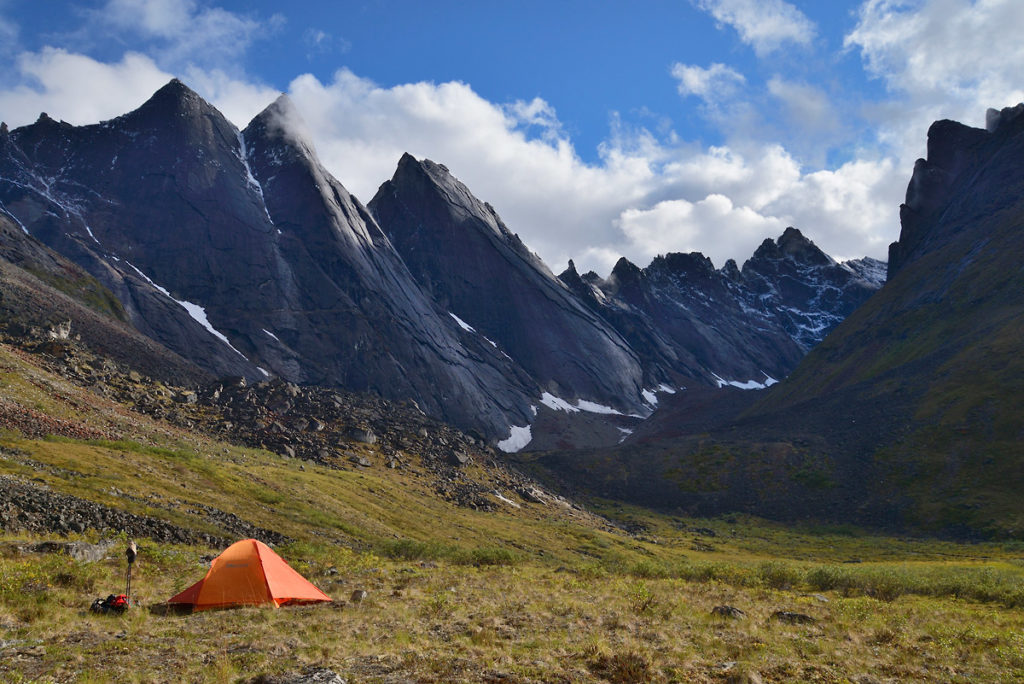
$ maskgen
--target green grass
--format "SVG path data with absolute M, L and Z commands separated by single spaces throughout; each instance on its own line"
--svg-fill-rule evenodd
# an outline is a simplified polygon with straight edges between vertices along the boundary
M 533 559 L 513 565 L 468 565 L 450 561 L 397 560 L 317 542 L 296 542 L 278 549 L 286 560 L 341 603 L 356 587 L 369 592 L 365 602 L 343 606 L 272 609 L 248 608 L 180 616 L 157 615 L 138 607 L 122 617 L 96 616 L 84 610 L 91 598 L 121 589 L 124 565 L 119 552 L 97 564 L 78 563 L 56 555 L 0 555 L 0 623 L 16 645 L 0 663 L 0 680 L 30 682 L 49 675 L 62 681 L 245 681 L 257 675 L 295 674 L 310 666 L 329 667 L 350 681 L 490 681 L 498 671 L 506 681 L 723 682 L 725 664 L 759 673 L 764 681 L 851 681 L 865 673 L 913 682 L 1013 681 L 1024 677 L 1024 609 L 1003 605 L 1001 583 L 1020 576 L 1010 563 L 976 571 L 955 565 L 881 563 L 868 567 L 842 567 L 777 559 L 686 562 L 664 577 L 641 577 L 606 566 L 594 573 L 585 565 L 555 568 Z M 143 541 L 133 584 L 143 604 L 155 604 L 203 575 L 199 556 L 211 550 Z M 787 625 L 770 619 L 779 609 L 813 616 L 811 625 Z M 745 610 L 747 619 L 733 621 L 712 616 L 711 607 L 725 604 Z M 956 596 L 975 583 L 995 588 L 991 596 Z
M 26 439 L 13 432 L 0 433 L 0 473 L 39 481 L 50 489 L 224 536 L 202 504 L 281 533 L 293 540 L 277 549 L 285 560 L 341 603 L 357 588 L 369 592 L 365 602 L 337 607 L 232 610 L 174 617 L 137 609 L 122 617 L 95 616 L 86 611 L 92 599 L 122 590 L 124 565 L 119 547 L 100 564 L 78 563 L 64 556 L 15 553 L 6 542 L 35 541 L 36 536 L 8 533 L 0 541 L 0 639 L 0 681 L 142 682 L 147 681 L 244 681 L 326 665 L 351 682 L 415 681 L 718 682 L 744 669 L 759 672 L 764 681 L 851 681 L 862 674 L 898 681 L 1024 681 L 1024 546 L 1020 542 L 972 544 L 879 535 L 850 525 L 783 525 L 747 516 L 698 519 L 604 501 L 592 503 L 601 517 L 585 511 L 526 502 L 489 511 L 461 508 L 435 495 L 435 477 L 409 452 L 407 468 L 339 470 L 214 441 L 89 401 L 91 395 L 28 367 L 0 349 L 7 398 L 40 403 L 69 420 L 110 428 L 121 440 Z M 220 550 L 142 541 L 133 585 L 144 606 L 158 604 L 203 576 L 202 557 Z M 494 472 L 478 464 L 460 471 L 460 477 L 493 487 Z M 786 625 L 770 619 L 775 611 L 800 612 L 816 619 L 812 625 Z M 710 614 L 720 604 L 745 610 L 747 620 L 724 620 Z M 100 534 L 89 531 L 74 538 L 96 541 Z

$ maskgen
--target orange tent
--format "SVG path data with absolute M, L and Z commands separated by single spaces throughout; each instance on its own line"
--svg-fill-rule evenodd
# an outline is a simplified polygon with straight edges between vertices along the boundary
M 332 599 L 287 565 L 285 561 L 265 544 L 254 539 L 246 539 L 233 544 L 212 561 L 210 568 L 203 579 L 168 600 L 169 604 L 191 605 L 194 610 L 269 603 L 276 607 L 288 603 L 330 602 Z

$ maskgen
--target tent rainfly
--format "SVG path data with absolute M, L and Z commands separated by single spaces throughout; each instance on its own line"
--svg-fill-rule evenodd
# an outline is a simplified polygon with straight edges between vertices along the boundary
M 333 600 L 286 564 L 284 560 L 265 544 L 255 539 L 246 539 L 233 544 L 212 561 L 210 568 L 204 578 L 167 601 L 168 604 L 192 606 L 193 611 L 247 605 L 272 604 L 275 608 L 283 604 L 329 602 Z

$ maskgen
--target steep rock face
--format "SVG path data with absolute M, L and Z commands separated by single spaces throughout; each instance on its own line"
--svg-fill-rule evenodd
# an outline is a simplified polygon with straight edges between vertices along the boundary
M 178 81 L 172 81 L 134 112 L 97 125 L 75 127 L 42 115 L 36 123 L 10 132 L 0 143 L 0 202 L 34 236 L 86 268 L 115 293 L 139 330 L 215 373 L 262 377 L 254 364 L 215 333 L 235 337 L 228 320 L 237 297 L 274 281 L 270 267 L 257 251 L 260 240 L 247 238 L 254 233 L 270 234 L 272 229 L 256 192 L 236 179 L 245 176 L 236 131 L 218 112 Z M 244 274 L 243 282 L 224 274 Z
M 485 342 L 467 334 L 428 301 L 365 209 L 320 166 L 311 147 L 289 125 L 294 118 L 285 100 L 274 104 L 241 133 L 204 100 L 175 79 L 134 112 L 94 126 L 74 127 L 43 116 L 35 124 L 0 135 L 0 206 L 30 232 L 85 267 L 117 295 L 137 328 L 215 374 L 262 378 L 269 372 L 296 381 L 376 391 L 385 396 L 420 401 L 424 410 L 492 437 L 506 437 L 509 425 L 525 423 L 536 388 L 522 372 Z
M 490 436 L 506 437 L 509 425 L 528 423 L 529 399 L 537 394 L 536 387 L 520 369 L 477 335 L 467 333 L 427 298 L 366 208 L 320 165 L 310 145 L 292 123 L 299 116 L 283 96 L 257 117 L 243 132 L 253 175 L 261 185 L 276 230 L 282 282 L 288 285 L 286 304 L 275 317 L 275 341 L 303 360 L 303 381 L 377 392 L 388 397 L 415 397 L 426 412 L 481 429 Z
M 614 329 L 577 300 L 503 223 L 491 207 L 477 199 L 441 165 L 404 155 L 393 178 L 382 186 L 368 205 L 419 283 L 440 305 L 492 341 L 532 375 L 545 390 L 567 401 L 582 399 L 633 412 L 641 409 L 642 370 L 636 354 Z

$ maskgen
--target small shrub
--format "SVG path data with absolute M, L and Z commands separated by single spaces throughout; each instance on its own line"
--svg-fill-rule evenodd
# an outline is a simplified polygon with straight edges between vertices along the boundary
M 798 585 L 801 580 L 801 573 L 790 564 L 778 561 L 764 561 L 758 567 L 757 574 L 762 584 L 767 587 L 774 589 L 790 589 Z
M 626 573 L 638 578 L 653 579 L 662 579 L 669 578 L 672 574 L 666 566 L 647 559 L 642 559 L 630 565 Z
M 832 590 L 847 591 L 856 584 L 847 569 L 836 566 L 818 566 L 808 571 L 805 578 L 805 583 L 814 591 L 828 591 Z
M 907 578 L 899 576 L 894 570 L 886 569 L 873 571 L 865 577 L 864 590 L 866 594 L 882 601 L 891 602 L 908 591 Z
M 641 684 L 652 681 L 654 673 L 649 662 L 643 655 L 636 652 L 631 651 L 626 653 L 617 653 L 610 656 L 602 654 L 592 661 L 589 666 L 592 672 L 614 684 Z
M 382 556 L 394 559 L 410 561 L 425 560 L 439 560 L 453 557 L 456 553 L 454 548 L 435 541 L 425 542 L 409 539 L 402 539 L 398 540 L 386 540 L 377 545 Z
M 641 581 L 630 587 L 627 592 L 627 597 L 632 611 L 637 614 L 644 614 L 653 611 L 657 604 L 656 598 L 649 588 L 646 583 Z
M 516 565 L 521 562 L 520 556 L 514 552 L 508 549 L 497 547 L 479 547 L 469 551 L 468 553 L 459 554 L 455 560 L 461 564 L 480 566 L 509 566 Z
M 437 617 L 448 614 L 451 609 L 451 599 L 449 593 L 445 591 L 437 591 L 426 598 L 421 607 L 421 610 L 424 615 L 431 617 Z

